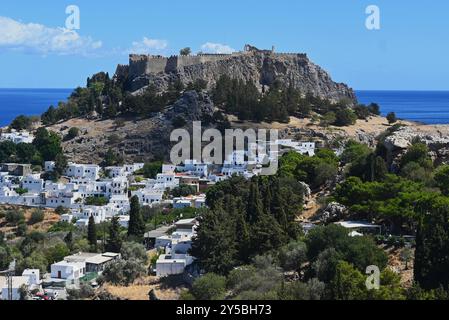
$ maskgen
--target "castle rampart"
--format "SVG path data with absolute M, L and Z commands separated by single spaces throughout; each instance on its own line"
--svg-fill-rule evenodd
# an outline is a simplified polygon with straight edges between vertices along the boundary
M 184 67 L 201 64 L 220 61 L 244 55 L 260 53 L 270 55 L 290 57 L 302 57 L 307 58 L 306 54 L 298 53 L 275 53 L 274 47 L 270 50 L 260 50 L 250 45 L 246 45 L 244 51 L 227 54 L 219 54 L 201 53 L 197 55 L 191 55 L 187 56 L 177 55 L 166 57 L 158 55 L 145 55 L 131 54 L 129 58 L 129 71 L 130 75 L 135 76 L 150 74 L 155 74 L 163 72 L 168 73 L 175 72 Z

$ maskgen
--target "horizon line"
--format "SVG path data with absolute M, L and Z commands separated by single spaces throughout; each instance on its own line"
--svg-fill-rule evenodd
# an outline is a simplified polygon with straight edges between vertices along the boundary
M 356 92 L 359 91 L 384 91 L 401 92 L 399 91 L 408 92 L 449 92 L 449 88 L 447 89 L 356 89 L 352 88 L 352 90 Z M 76 86 L 74 87 L 0 87 L 0 90 L 74 90 L 79 87 L 84 88 L 81 86 Z

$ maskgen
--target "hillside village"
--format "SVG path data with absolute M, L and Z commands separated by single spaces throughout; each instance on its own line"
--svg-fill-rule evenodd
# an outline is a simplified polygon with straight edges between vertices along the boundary
M 260 175 L 263 164 L 275 160 L 282 153 L 293 151 L 308 156 L 314 156 L 316 147 L 314 142 L 301 142 L 290 139 L 275 140 L 278 152 L 260 157 L 255 156 L 253 161 L 244 160 L 248 152 L 233 152 L 221 166 L 189 160 L 178 166 L 163 164 L 160 172 L 152 179 L 143 178 L 139 173 L 144 169 L 145 163 L 137 163 L 103 167 L 93 164 L 68 163 L 59 181 L 44 180 L 45 174 L 55 171 L 55 161 L 45 161 L 42 173 L 33 171 L 30 164 L 6 163 L 0 165 L 0 204 L 31 208 L 66 209 L 60 216 L 60 222 L 73 224 L 78 228 L 88 228 L 90 218 L 97 224 L 116 218 L 121 227 L 128 228 L 129 223 L 130 199 L 137 196 L 141 207 L 151 207 L 161 205 L 177 209 L 191 208 L 200 209 L 206 206 L 205 191 L 216 183 L 227 180 L 234 176 L 241 176 L 247 179 Z M 104 253 L 81 253 L 65 257 L 62 261 L 52 263 L 50 274 L 40 274 L 38 269 L 26 269 L 21 276 L 12 277 L 13 299 L 20 300 L 20 287 L 28 285 L 28 291 L 47 292 L 42 290 L 42 285 L 60 288 L 79 288 L 80 280 L 91 274 L 100 275 L 106 265 L 118 259 L 120 254 L 106 252 Z M 145 234 L 146 248 L 163 252 L 157 260 L 155 266 L 155 276 L 160 277 L 183 274 L 195 260 L 189 253 L 198 221 L 194 218 L 173 221 L 174 232 L 168 234 L 169 227 L 165 226 Z M 16 144 L 23 143 L 32 143 L 33 135 L 28 131 L 0 133 L 0 141 L 10 141 Z M 169 192 L 181 186 L 190 186 L 193 193 L 178 197 L 171 196 Z M 2 276 L 2 299 L 8 299 L 8 285 Z M 103 203 L 94 205 L 89 204 L 96 199 L 104 199 Z

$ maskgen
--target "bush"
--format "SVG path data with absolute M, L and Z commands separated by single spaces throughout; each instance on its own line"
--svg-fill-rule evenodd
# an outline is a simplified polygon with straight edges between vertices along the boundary
M 79 128 L 75 127 L 71 127 L 73 128 L 70 128 L 67 134 L 64 138 L 64 141 L 69 141 L 73 139 L 74 139 L 79 136 L 80 132 Z
M 85 199 L 85 203 L 86 205 L 95 206 L 103 206 L 107 204 L 109 202 L 107 198 L 103 197 L 90 197 Z
M 393 124 L 397 122 L 397 118 L 395 113 L 393 112 L 391 112 L 387 114 L 387 117 L 386 117 L 389 123 L 389 124 Z
M 225 297 L 226 287 L 226 278 L 222 276 L 217 275 L 213 273 L 209 273 L 197 279 L 193 284 L 191 292 L 194 297 L 198 300 L 221 300 Z
M 146 163 L 142 169 L 137 172 L 140 174 L 142 174 L 146 177 L 144 178 L 155 179 L 157 175 L 158 174 L 162 172 L 162 167 L 163 163 L 159 161 L 155 161 L 155 162 Z
M 126 242 L 122 244 L 121 253 L 122 259 L 127 260 L 132 260 L 141 261 L 143 265 L 144 264 L 146 263 L 148 258 L 146 250 L 144 246 L 144 245 L 138 243 L 132 242 Z
M 92 287 L 88 284 L 84 283 L 80 285 L 80 289 L 68 289 L 67 292 L 67 300 L 79 300 L 88 299 L 93 297 L 95 293 Z
M 118 144 L 121 140 L 121 139 L 117 134 L 113 134 L 108 137 L 108 144 L 110 145 L 114 145 Z
M 25 221 L 24 213 L 20 211 L 8 211 L 6 214 L 6 219 L 7 223 L 12 224 L 18 224 L 21 222 Z
M 64 232 L 68 232 L 73 231 L 75 230 L 75 226 L 69 222 L 61 221 L 52 226 L 48 231 L 49 233 Z
M 118 285 L 123 285 L 127 286 L 131 284 L 138 278 L 146 274 L 146 270 L 144 266 L 141 261 L 133 260 L 126 261 L 121 259 L 108 265 L 105 269 L 103 273 L 104 280 L 113 284 Z
M 357 117 L 355 113 L 350 109 L 346 108 L 339 110 L 336 112 L 336 116 L 335 125 L 338 126 L 347 126 L 355 124 Z
M 22 188 L 18 188 L 14 190 L 16 191 L 15 192 L 20 195 L 23 195 L 27 193 L 28 191 L 28 189 Z
M 297 242 L 292 242 L 285 246 L 280 249 L 279 257 L 280 263 L 282 267 L 285 271 L 300 271 L 301 265 L 307 261 L 307 248 L 305 243 L 299 241 Z
M 32 225 L 42 222 L 45 218 L 45 214 L 42 210 L 38 209 L 33 211 L 29 220 L 29 224 Z
M 171 192 L 172 196 L 175 197 L 185 197 L 197 193 L 197 190 L 195 186 L 187 185 L 181 185 L 178 187 L 174 188 Z
M 58 206 L 55 210 L 55 213 L 59 215 L 61 215 L 69 213 L 70 211 L 69 209 L 62 206 Z
M 181 116 L 177 116 L 177 117 L 173 119 L 172 124 L 174 128 L 180 128 L 184 127 L 187 123 L 187 121 Z
M 23 221 L 21 221 L 18 225 L 16 231 L 16 235 L 20 237 L 22 237 L 26 235 L 27 230 L 27 226 L 25 222 Z
M 24 115 L 20 115 L 13 120 L 10 126 L 13 129 L 17 130 L 21 130 L 30 129 L 32 124 L 32 118 L 29 117 Z

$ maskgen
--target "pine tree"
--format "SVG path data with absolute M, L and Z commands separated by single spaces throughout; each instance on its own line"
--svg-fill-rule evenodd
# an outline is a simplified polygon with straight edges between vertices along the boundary
M 145 225 L 142 214 L 141 213 L 139 199 L 137 196 L 135 196 L 131 198 L 131 207 L 129 215 L 130 215 L 130 218 L 128 230 L 128 236 L 130 237 L 134 237 L 138 239 L 142 238 L 145 232 Z
M 417 229 L 415 258 L 414 267 L 414 274 L 415 280 L 423 289 L 436 289 L 441 286 L 447 290 L 449 287 L 449 276 L 447 271 L 449 267 L 449 202 L 446 198 L 436 199 L 427 209 L 429 213 L 422 217 Z
M 236 258 L 236 249 L 235 230 L 232 228 L 234 223 L 229 223 L 229 215 L 219 203 L 216 207 L 213 211 L 208 211 L 200 218 L 199 225 L 197 229 L 197 236 L 193 239 L 192 244 L 191 254 L 198 259 L 199 265 L 208 272 L 213 272 L 222 275 L 228 274 L 236 265 L 235 256 Z
M 93 251 L 96 251 L 97 247 L 97 237 L 95 220 L 93 216 L 92 215 L 89 219 L 88 228 L 88 241 Z
M 110 252 L 119 253 L 121 249 L 122 244 L 122 240 L 120 236 L 120 231 L 119 218 L 117 217 L 113 217 L 111 225 L 109 229 L 109 236 L 107 240 L 106 249 L 106 251 Z

